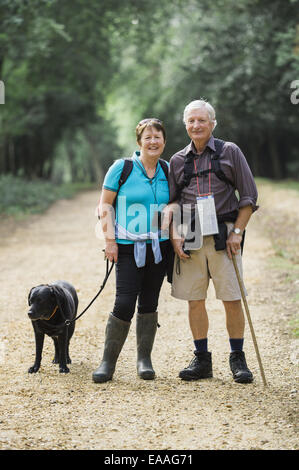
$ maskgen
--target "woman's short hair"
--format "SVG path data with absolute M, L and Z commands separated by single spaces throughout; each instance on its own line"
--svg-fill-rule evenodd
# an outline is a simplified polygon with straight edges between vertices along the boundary
M 183 121 L 185 125 L 187 121 L 187 116 L 190 111 L 194 109 L 206 109 L 208 113 L 210 121 L 214 123 L 214 128 L 215 128 L 217 124 L 215 111 L 213 107 L 209 102 L 202 99 L 198 100 L 195 100 L 191 102 L 185 107 L 183 117 Z
M 149 127 L 153 127 L 157 130 L 162 132 L 164 139 L 165 142 L 166 140 L 166 132 L 164 127 L 163 122 L 158 119 L 154 118 L 148 118 L 141 120 L 136 127 L 136 138 L 138 143 L 140 143 L 142 134 L 145 129 Z

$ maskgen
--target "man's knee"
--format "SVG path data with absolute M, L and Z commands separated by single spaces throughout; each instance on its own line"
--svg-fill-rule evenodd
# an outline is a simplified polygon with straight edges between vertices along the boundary
M 223 302 L 226 312 L 234 312 L 238 313 L 238 312 L 242 311 L 242 307 L 241 300 L 235 300 L 231 301 L 223 301 Z
M 205 311 L 205 306 L 206 300 L 204 299 L 200 300 L 196 300 L 188 301 L 189 311 L 190 312 L 198 312 Z

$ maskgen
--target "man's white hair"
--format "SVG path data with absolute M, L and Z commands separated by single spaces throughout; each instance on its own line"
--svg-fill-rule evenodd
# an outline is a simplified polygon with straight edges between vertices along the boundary
M 200 99 L 201 100 L 195 100 L 191 102 L 185 107 L 184 111 L 183 120 L 184 124 L 186 124 L 187 120 L 187 116 L 190 111 L 194 109 L 206 109 L 208 113 L 210 121 L 214 123 L 214 127 L 213 128 L 214 130 L 217 124 L 216 118 L 215 111 L 212 105 L 208 102 L 204 100 Z

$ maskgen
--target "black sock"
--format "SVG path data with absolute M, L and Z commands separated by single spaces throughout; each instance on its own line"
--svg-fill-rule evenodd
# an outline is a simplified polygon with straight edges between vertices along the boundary
M 229 339 L 231 350 L 231 352 L 236 351 L 242 351 L 243 349 L 244 338 L 231 338 Z
M 197 352 L 207 352 L 208 350 L 208 339 L 206 338 L 198 340 L 194 340 L 194 344 Z

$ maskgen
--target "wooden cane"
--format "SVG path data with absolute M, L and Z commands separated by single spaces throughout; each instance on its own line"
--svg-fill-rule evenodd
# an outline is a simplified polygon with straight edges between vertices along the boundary
M 232 259 L 235 271 L 238 281 L 241 292 L 242 298 L 244 305 L 246 313 L 247 318 L 249 325 L 256 353 L 259 365 L 262 378 L 264 386 L 267 386 L 267 384 L 261 359 L 259 351 L 255 334 L 250 314 L 242 281 L 240 275 L 239 271 L 234 254 L 232 254 Z

